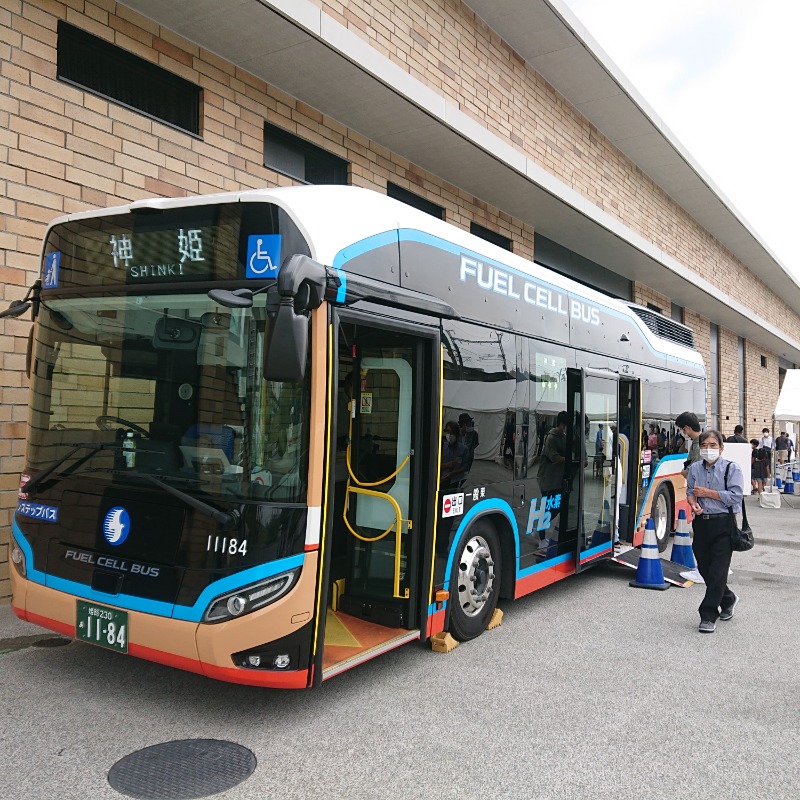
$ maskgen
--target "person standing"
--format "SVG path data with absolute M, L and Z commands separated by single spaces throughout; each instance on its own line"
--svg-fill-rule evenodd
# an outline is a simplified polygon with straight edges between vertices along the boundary
M 769 429 L 765 427 L 762 430 L 762 435 L 759 441 L 759 446 L 767 451 L 768 459 L 771 459 L 773 444 L 773 440 L 769 432 Z
M 743 425 L 736 425 L 734 429 L 734 434 L 726 438 L 726 442 L 731 443 L 748 443 L 748 441 L 743 435 Z
M 769 469 L 766 451 L 759 446 L 759 440 L 753 438 L 750 442 L 752 447 L 751 462 L 751 474 L 752 488 L 760 494 L 764 491 L 764 486 L 769 474 Z
M 699 608 L 700 622 L 699 633 L 714 633 L 717 619 L 725 621 L 732 619 L 739 598 L 726 584 L 732 555 L 731 540 L 731 525 L 740 525 L 744 488 L 742 469 L 734 462 L 722 458 L 724 447 L 722 434 L 709 429 L 698 436 L 701 459 L 690 466 L 687 481 L 687 499 L 694 514 L 692 547 L 699 571 L 705 581 L 706 591 Z
M 676 419 L 675 425 L 691 443 L 688 452 L 688 456 L 684 463 L 683 476 L 687 477 L 689 467 L 694 463 L 700 460 L 699 443 L 699 438 L 701 430 L 699 419 L 695 413 L 687 411 L 680 414 Z
M 777 463 L 781 465 L 785 464 L 788 459 L 789 439 L 785 431 L 782 431 L 779 436 L 775 440 L 775 451 Z

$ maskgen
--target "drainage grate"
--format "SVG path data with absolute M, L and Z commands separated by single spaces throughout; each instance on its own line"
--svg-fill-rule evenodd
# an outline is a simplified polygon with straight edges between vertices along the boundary
M 151 746 L 135 752 L 118 761 L 109 771 L 108 780 L 111 786 L 122 794 L 143 800 L 191 800 L 220 793 L 245 781 L 256 768 L 256 756 L 248 749 L 232 742 L 206 739 L 189 739 L 169 742 Z

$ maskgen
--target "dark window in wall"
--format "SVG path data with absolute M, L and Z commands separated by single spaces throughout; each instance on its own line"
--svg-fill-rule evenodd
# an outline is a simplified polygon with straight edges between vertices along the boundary
M 88 33 L 60 19 L 57 30 L 57 76 L 59 80 L 69 83 L 157 119 L 165 123 L 195 135 L 200 135 L 200 118 L 201 88 L 194 84 L 142 58 L 124 50 L 105 40 Z
M 470 232 L 474 235 L 479 237 L 509 251 L 512 251 L 512 240 L 505 236 L 481 225 L 473 221 L 470 225 Z
M 658 313 L 663 313 L 661 307 L 658 306 L 652 303 L 648 302 L 647 304 L 647 308 Z
M 762 368 L 766 368 L 767 366 L 767 360 L 766 356 L 761 355 L 761 366 Z
M 632 301 L 632 282 L 620 275 L 539 234 L 534 234 L 534 262 L 610 296 Z
M 439 219 L 445 220 L 445 211 L 443 207 L 390 182 L 387 182 L 387 195 L 433 216 Z
M 327 184 L 346 185 L 348 181 L 348 162 L 305 140 L 283 129 L 266 122 L 264 128 L 264 165 L 281 173 L 307 184 Z
M 720 385 L 719 381 L 720 369 L 719 326 L 711 322 L 710 329 L 710 359 L 708 381 L 708 389 L 710 405 L 710 412 L 709 425 L 713 429 L 719 430 L 719 418 L 720 400 L 719 393 Z
M 685 311 L 683 306 L 673 303 L 671 305 L 671 319 L 685 325 Z
M 738 351 L 737 355 L 738 365 L 738 375 L 739 407 L 738 412 L 739 420 L 739 424 L 745 425 L 746 413 L 745 386 L 746 385 L 745 360 L 745 341 L 743 337 L 738 337 Z

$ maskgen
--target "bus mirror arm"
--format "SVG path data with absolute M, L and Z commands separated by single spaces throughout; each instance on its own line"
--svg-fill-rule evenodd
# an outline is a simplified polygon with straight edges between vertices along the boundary
M 18 300 L 12 300 L 7 308 L 0 312 L 0 318 L 9 317 L 19 317 L 32 307 L 32 319 L 35 319 L 38 313 L 40 301 L 40 294 L 42 286 L 41 280 L 37 279 L 31 286 L 24 297 Z

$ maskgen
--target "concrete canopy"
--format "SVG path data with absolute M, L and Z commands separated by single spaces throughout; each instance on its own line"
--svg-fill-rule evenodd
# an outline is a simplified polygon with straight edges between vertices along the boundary
M 311 106 L 420 167 L 531 225 L 537 232 L 631 280 L 642 283 L 791 361 L 800 362 L 800 341 L 788 340 L 783 332 L 593 204 L 381 54 L 307 0 L 187 0 L 181 3 L 164 3 L 159 0 L 123 0 L 127 6 Z M 467 4 L 516 50 L 571 103 L 747 267 L 793 308 L 800 308 L 800 286 L 728 202 L 559 0 L 467 0 Z

